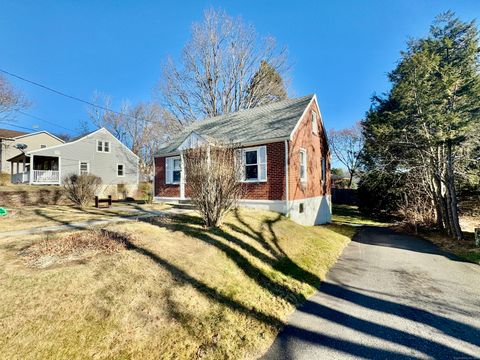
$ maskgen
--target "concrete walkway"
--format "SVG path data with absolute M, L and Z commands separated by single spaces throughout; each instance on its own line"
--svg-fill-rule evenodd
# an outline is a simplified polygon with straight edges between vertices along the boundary
M 400 359 L 423 358 L 446 359 L 480 359 L 480 266 L 460 261 L 452 255 L 443 252 L 429 242 L 414 237 L 398 234 L 384 228 L 368 227 L 361 230 L 355 240 L 351 242 L 316 294 L 292 315 L 289 323 L 279 335 L 264 359 Z
M 0 232 L 0 239 L 4 238 L 38 234 L 42 233 L 55 232 L 77 229 L 82 229 L 114 223 L 118 223 L 130 221 L 134 221 L 151 217 L 160 216 L 166 216 L 174 214 L 183 214 L 193 211 L 189 209 L 173 208 L 157 211 L 153 211 L 128 208 L 127 207 L 123 210 L 129 210 L 133 213 L 139 213 L 132 215 L 109 215 L 114 217 L 106 219 L 97 220 L 93 219 L 84 221 L 72 222 L 64 224 L 42 227 L 4 232 Z M 124 209 L 117 206 L 116 210 L 122 210 Z

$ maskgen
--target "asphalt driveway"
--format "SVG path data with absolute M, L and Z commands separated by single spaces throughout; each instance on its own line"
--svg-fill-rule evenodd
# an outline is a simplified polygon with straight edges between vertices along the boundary
M 464 262 L 440 250 L 429 242 L 410 236 L 398 234 L 388 229 L 373 227 L 365 227 L 345 250 L 316 295 L 295 312 L 264 358 L 269 359 L 344 359 L 348 358 L 393 359 L 427 358 L 444 359 L 469 359 L 480 358 L 480 266 Z

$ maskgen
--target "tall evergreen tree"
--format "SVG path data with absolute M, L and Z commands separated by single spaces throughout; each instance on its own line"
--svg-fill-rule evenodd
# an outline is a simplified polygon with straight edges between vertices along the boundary
M 409 42 L 408 46 L 395 70 L 389 76 L 393 88 L 385 98 L 377 98 L 364 123 L 366 143 L 365 162 L 370 173 L 381 171 L 388 171 L 396 177 L 402 186 L 409 185 L 403 189 L 410 189 L 413 182 L 424 189 L 420 194 L 430 201 L 434 208 L 438 226 L 457 238 L 462 237 L 458 217 L 457 182 L 472 166 L 473 157 L 472 153 L 478 145 L 480 128 L 480 81 L 478 55 L 478 31 L 474 22 L 462 22 L 449 12 L 437 17 L 427 38 Z M 403 197 L 407 199 L 414 192 L 410 191 Z

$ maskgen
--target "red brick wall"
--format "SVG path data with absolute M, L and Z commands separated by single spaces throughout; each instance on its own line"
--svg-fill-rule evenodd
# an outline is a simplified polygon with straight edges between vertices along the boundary
M 244 183 L 245 190 L 244 199 L 271 200 L 285 200 L 285 149 L 284 142 L 278 142 L 274 143 L 266 144 L 267 150 L 267 182 Z M 164 197 L 180 197 L 180 189 L 179 185 L 169 185 L 165 184 L 165 157 L 155 158 L 155 196 Z M 188 191 L 188 185 L 185 189 Z
M 330 176 L 330 155 L 328 151 L 327 141 L 324 128 L 322 126 L 320 118 L 320 113 L 316 102 L 313 102 L 305 113 L 302 120 L 294 134 L 293 139 L 289 144 L 289 199 L 293 200 L 320 196 L 331 193 Z M 307 155 L 307 180 L 306 184 L 302 184 L 300 180 L 300 149 L 306 149 Z M 322 157 L 327 157 L 327 176 L 324 184 L 321 183 L 321 161 Z M 311 124 L 312 110 L 317 113 L 318 134 L 313 134 Z
M 180 197 L 180 185 L 165 184 L 165 157 L 159 157 L 155 159 L 155 178 L 154 183 L 155 181 L 155 196 L 164 197 Z

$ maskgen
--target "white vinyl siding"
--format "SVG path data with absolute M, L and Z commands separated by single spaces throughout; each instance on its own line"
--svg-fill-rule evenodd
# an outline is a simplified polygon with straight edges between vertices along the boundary
M 166 172 L 165 176 L 166 182 L 166 184 L 178 184 L 180 183 L 181 175 L 181 158 L 177 156 L 178 157 L 169 157 L 165 159 L 166 166 L 165 170 Z
M 267 161 L 266 146 L 258 146 L 260 147 L 247 148 L 242 150 L 243 166 L 243 181 L 248 182 L 265 182 L 267 179 Z
M 301 149 L 299 154 L 300 156 L 300 178 L 301 182 L 306 182 L 307 180 L 307 153 L 305 149 Z

